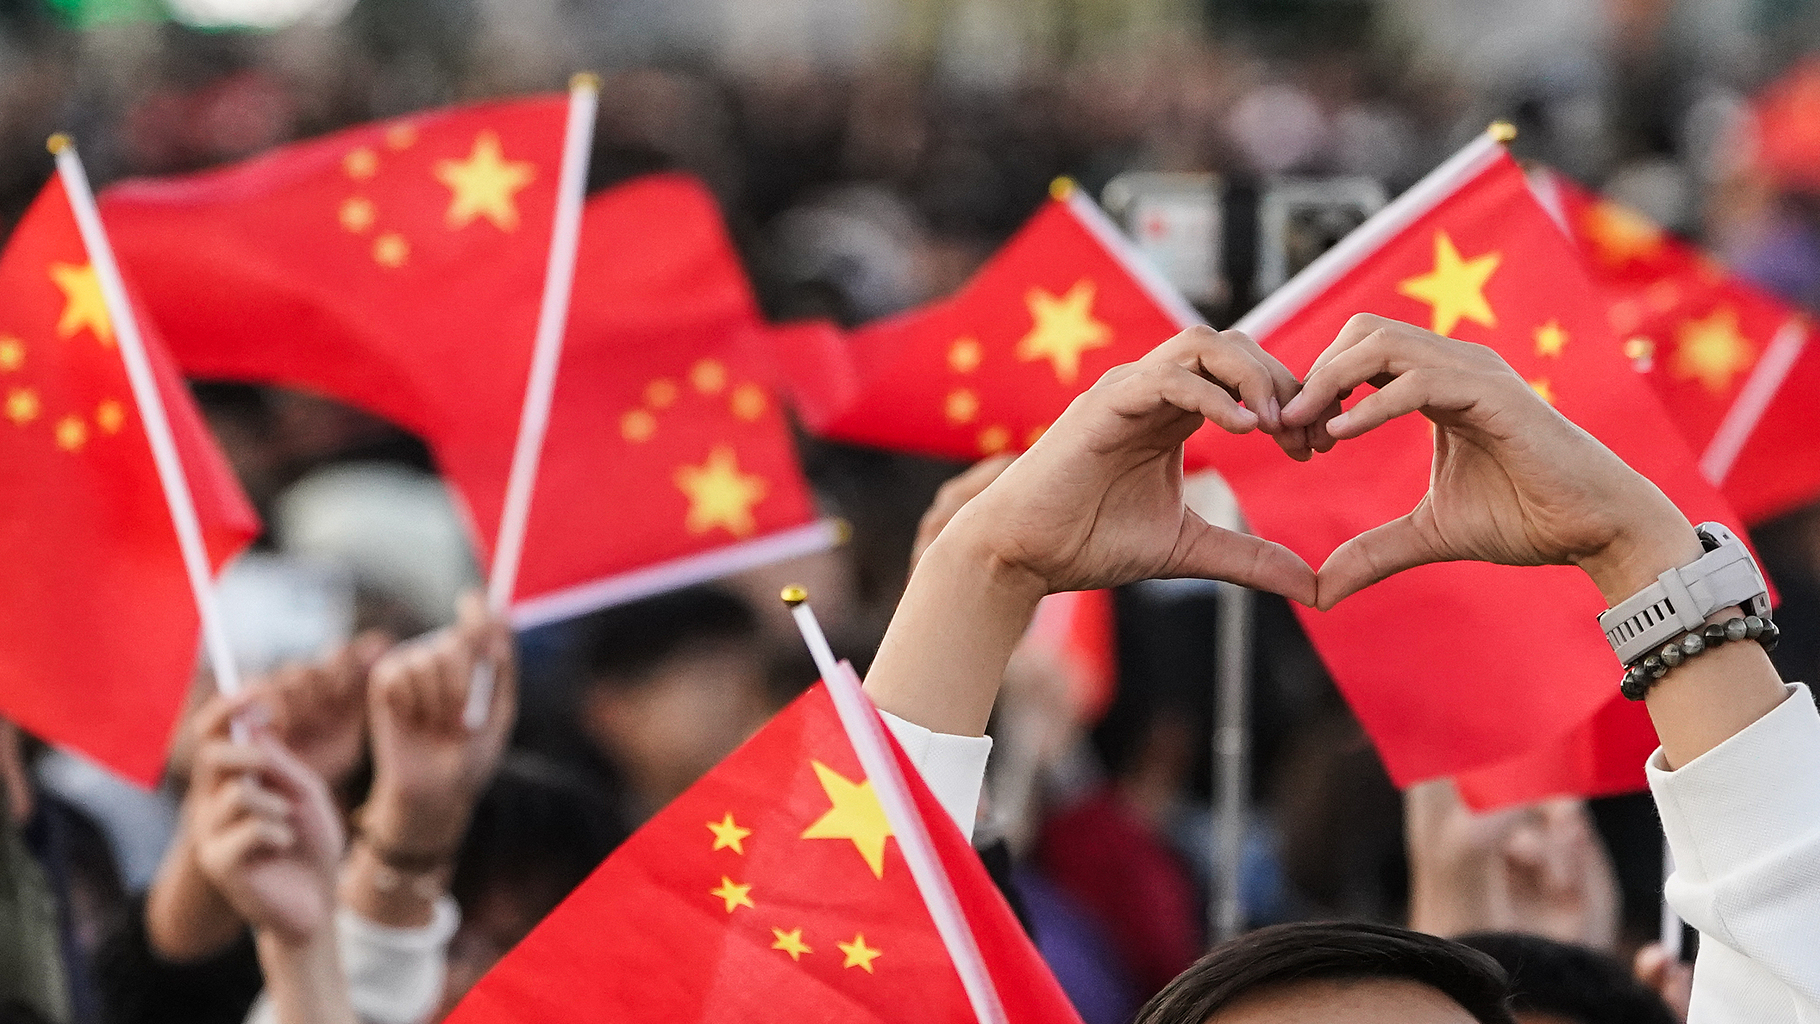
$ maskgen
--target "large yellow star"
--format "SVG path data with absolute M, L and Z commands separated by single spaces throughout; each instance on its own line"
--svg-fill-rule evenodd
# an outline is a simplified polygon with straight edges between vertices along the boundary
M 1432 329 L 1436 334 L 1450 335 L 1463 317 L 1485 327 L 1496 327 L 1496 318 L 1483 293 L 1483 287 L 1501 262 L 1501 253 L 1493 252 L 1464 260 L 1447 233 L 1438 231 L 1435 237 L 1435 265 L 1431 272 L 1403 280 L 1397 287 L 1399 293 L 1429 304 L 1433 307 Z
M 1653 256 L 1661 247 L 1664 233 L 1661 228 L 1639 213 L 1609 201 L 1600 201 L 1583 215 L 1582 226 L 1603 260 L 1611 266 L 1620 267 L 1633 261 Z
M 434 171 L 436 177 L 452 191 L 452 197 L 445 219 L 449 229 L 461 229 L 479 217 L 485 217 L 503 231 L 512 231 L 518 226 L 519 216 L 515 201 L 515 195 L 535 178 L 535 166 L 530 162 L 504 160 L 498 136 L 488 129 L 477 134 L 471 154 L 464 160 L 443 159 L 437 162 Z
M 753 885 L 736 883 L 726 876 L 723 876 L 720 886 L 710 890 L 710 895 L 724 901 L 726 911 L 729 915 L 739 906 L 755 908 L 749 894 Z
M 773 926 L 775 941 L 771 948 L 783 951 L 790 955 L 793 961 L 800 961 L 801 955 L 814 952 L 803 940 L 801 927 L 787 932 L 780 928 Z
M 751 509 L 767 495 L 768 487 L 764 477 L 742 473 L 739 469 L 734 451 L 730 446 L 721 445 L 713 448 L 702 466 L 684 465 L 676 471 L 673 480 L 689 499 L 686 527 L 691 534 L 701 534 L 717 527 L 723 527 L 738 538 L 753 534 L 756 528 Z
M 843 968 L 860 967 L 868 973 L 873 973 L 872 961 L 882 955 L 882 951 L 877 948 L 868 947 L 862 934 L 857 933 L 851 943 L 837 941 L 836 945 L 845 956 Z
M 1114 334 L 1108 325 L 1093 318 L 1092 309 L 1096 288 L 1091 280 L 1081 279 L 1060 297 L 1040 288 L 1033 288 L 1027 293 L 1026 302 L 1033 321 L 1033 328 L 1017 345 L 1016 356 L 1026 362 L 1046 358 L 1050 360 L 1057 377 L 1062 383 L 1071 384 L 1078 378 L 1081 354 L 1085 351 L 1105 347 L 1111 343 Z
M 705 825 L 715 836 L 711 852 L 723 849 L 731 849 L 737 854 L 743 856 L 743 840 L 752 834 L 752 830 L 738 826 L 729 811 L 720 822 L 709 822 Z
M 886 840 L 894 834 L 869 780 L 855 783 L 819 761 L 811 761 L 812 766 L 833 806 L 802 833 L 803 839 L 846 839 L 851 841 L 877 878 L 882 878 Z
M 112 325 L 95 269 L 91 262 L 80 265 L 53 262 L 49 267 L 49 276 L 64 294 L 65 304 L 57 326 L 59 337 L 70 338 L 86 327 L 104 344 L 111 345 L 114 338 Z
M 1722 395 L 1730 389 L 1734 375 L 1751 366 L 1756 353 L 1750 342 L 1740 334 L 1735 310 L 1722 306 L 1703 319 L 1686 321 L 1679 329 L 1672 367 L 1675 376 L 1681 379 L 1698 378 L 1710 392 Z

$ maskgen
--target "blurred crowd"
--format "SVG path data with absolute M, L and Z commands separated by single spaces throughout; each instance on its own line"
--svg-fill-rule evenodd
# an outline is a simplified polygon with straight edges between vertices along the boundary
M 1069 173 L 1094 192 L 1128 170 L 1216 173 L 1252 185 L 1284 175 L 1363 174 L 1398 192 L 1497 115 L 1518 123 L 1518 154 L 1557 166 L 1687 232 L 1791 300 L 1820 307 L 1820 193 L 1751 172 L 1743 98 L 1791 63 L 1820 22 L 1803 4 L 1654 2 L 1479 4 L 1328 2 L 1181 5 L 1043 4 L 1045 32 L 942 31 L 964 10 L 1016 11 L 1018 5 L 909 3 L 896 40 L 836 54 L 769 43 L 727 52 L 634 16 L 649 5 L 360 0 L 340 21 L 264 32 L 205 31 L 153 19 L 79 24 L 72 6 L 0 0 L 0 215 L 14 221 L 49 173 L 44 136 L 73 130 L 98 181 L 203 168 L 341 126 L 441 103 L 557 86 L 578 66 L 604 72 L 593 186 L 663 167 L 696 173 L 718 195 L 769 317 L 862 323 L 951 292 Z M 19 980 L 0 1020 L 239 1022 L 254 1013 L 262 979 L 246 922 L 329 912 L 275 900 L 231 870 L 238 765 L 224 760 L 231 714 L 250 707 L 333 801 L 332 827 L 357 837 L 336 882 L 343 925 L 368 943 L 366 1020 L 402 1022 L 448 1006 L 623 839 L 815 678 L 775 594 L 784 581 L 808 585 L 841 653 L 864 670 L 903 588 L 922 516 L 961 467 L 799 439 L 820 503 L 854 527 L 841 550 L 521 634 L 507 653 L 501 624 L 454 610 L 478 577 L 462 521 L 422 443 L 387 424 L 310 394 L 198 381 L 198 398 L 270 532 L 226 582 L 237 650 L 263 676 L 238 704 L 199 681 L 163 791 L 143 795 L 70 755 L 1 733 L 8 829 L 0 860 L 37 859 L 43 879 L 0 894 L 0 913 L 35 922 L 69 994 L 62 1002 Z M 1116 684 L 1104 706 L 1079 700 L 1065 658 L 1032 644 L 1008 677 L 977 840 L 1090 1024 L 1117 1023 L 1206 949 L 1213 846 L 1211 735 L 1217 589 L 1188 583 L 1134 585 L 1115 594 Z M 1255 620 L 1253 819 L 1245 843 L 1243 910 L 1251 925 L 1335 916 L 1404 923 L 1448 935 L 1515 927 L 1628 959 L 1656 933 L 1661 834 L 1641 795 L 1472 816 L 1444 784 L 1398 795 L 1282 600 L 1263 596 Z M 1795 622 L 1820 616 L 1820 518 L 1798 512 L 1757 537 Z M 448 689 L 489 658 L 519 705 L 473 736 L 449 726 Z M 1227 301 L 1209 316 L 1230 322 L 1255 295 L 1236 256 Z M 1780 656 L 1786 678 L 1809 678 L 1820 649 L 1794 642 Z

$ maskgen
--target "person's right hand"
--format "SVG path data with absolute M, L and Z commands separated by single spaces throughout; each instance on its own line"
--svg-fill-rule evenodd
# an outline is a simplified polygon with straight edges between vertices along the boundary
M 1419 411 L 1434 424 L 1434 454 L 1430 490 L 1410 513 L 1349 540 L 1334 551 L 1319 571 L 1319 608 L 1330 608 L 1347 596 L 1403 570 L 1436 561 L 1473 560 L 1509 565 L 1578 564 L 1614 604 L 1654 581 L 1661 570 L 1697 559 L 1702 549 L 1686 519 L 1657 487 L 1543 400 L 1489 347 L 1464 343 L 1374 315 L 1354 316 L 1313 366 L 1302 389 L 1283 409 L 1283 422 L 1313 432 L 1318 450 L 1358 437 L 1396 417 Z M 1338 402 L 1365 383 L 1379 388 L 1342 414 Z
M 326 657 L 315 661 L 286 664 L 254 684 L 262 704 L 271 716 L 270 727 L 288 749 L 333 787 L 341 787 L 359 766 L 365 752 L 367 679 L 372 668 L 393 642 L 381 631 L 368 631 Z
M 959 512 L 952 524 L 982 544 L 985 556 L 1023 580 L 1025 588 L 1041 593 L 1108 587 L 1149 578 L 1192 577 L 1219 579 L 1276 592 L 1310 605 L 1315 597 L 1314 572 L 1283 545 L 1213 527 L 1185 506 L 1182 488 L 1182 444 L 1206 421 L 1237 435 L 1262 427 L 1292 456 L 1307 456 L 1306 431 L 1281 426 L 1279 413 L 1300 387 L 1283 365 L 1242 334 L 1195 327 L 1176 336 L 1135 362 L 1115 368 L 1073 402 L 1046 434 Z

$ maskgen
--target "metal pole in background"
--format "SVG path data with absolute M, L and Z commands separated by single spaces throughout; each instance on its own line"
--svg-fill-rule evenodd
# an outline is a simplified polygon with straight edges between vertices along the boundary
M 1213 754 L 1215 794 L 1212 835 L 1213 886 L 1210 896 L 1209 929 L 1216 943 L 1238 936 L 1246 926 L 1240 897 L 1241 865 L 1249 817 L 1250 765 L 1249 739 L 1250 693 L 1253 657 L 1253 593 L 1245 587 L 1222 582 L 1217 616 L 1218 653 L 1215 679 L 1216 717 L 1213 733 Z

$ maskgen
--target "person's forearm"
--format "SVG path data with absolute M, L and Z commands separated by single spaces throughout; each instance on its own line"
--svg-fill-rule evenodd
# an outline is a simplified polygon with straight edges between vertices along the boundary
M 931 545 L 918 564 L 867 677 L 865 687 L 877 707 L 936 732 L 960 735 L 983 735 L 1009 657 L 1028 626 L 1044 590 L 1040 582 L 1003 564 L 970 528 L 965 511 Z
M 146 934 L 151 950 L 162 959 L 177 963 L 189 963 L 207 959 L 224 951 L 240 937 L 246 925 L 203 872 L 191 844 L 181 831 L 159 870 L 146 901 Z
M 421 869 L 414 865 L 388 866 L 366 841 L 356 841 L 342 868 L 340 890 L 342 903 L 366 921 L 391 928 L 422 928 L 432 921 L 436 900 L 445 893 L 452 869 L 446 864 Z
M 347 985 L 340 963 L 334 929 L 329 926 L 307 940 L 291 941 L 269 931 L 261 931 L 256 937 L 259 962 L 265 977 L 267 995 L 279 1024 L 357 1024 Z
M 1763 649 L 1754 642 L 1727 643 L 1681 663 L 1650 688 L 1646 703 L 1669 769 L 1679 768 L 1744 729 L 1778 706 L 1787 696 L 1786 688 Z M 1581 565 L 1600 588 L 1608 605 L 1616 605 L 1654 582 L 1661 572 L 1687 565 L 1700 557 L 1703 549 L 1686 520 L 1663 519 L 1653 525 L 1639 528 L 1622 549 Z M 1718 622 L 1744 614 L 1737 607 L 1718 611 L 1707 621 Z

